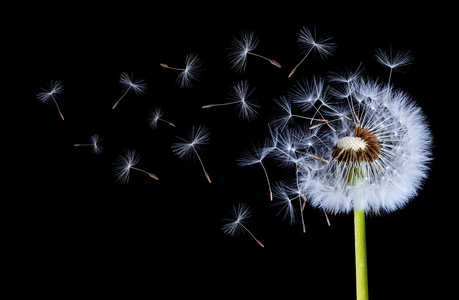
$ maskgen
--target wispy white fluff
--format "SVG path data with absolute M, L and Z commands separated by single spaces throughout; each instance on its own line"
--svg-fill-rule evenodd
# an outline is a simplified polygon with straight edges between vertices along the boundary
M 245 150 L 237 160 L 239 166 L 248 166 L 256 164 L 260 164 L 264 172 L 267 182 L 271 201 L 273 200 L 273 196 L 271 186 L 270 180 L 266 169 L 263 163 L 263 161 L 268 154 L 274 149 L 266 143 L 263 145 L 249 150 Z
M 199 154 L 203 146 L 209 143 L 210 139 L 210 133 L 207 127 L 201 125 L 196 128 L 192 126 L 191 130 L 188 131 L 188 138 L 186 139 L 178 137 L 181 141 L 175 143 L 171 146 L 173 153 L 177 155 L 182 159 L 186 160 L 193 159 L 198 159 L 200 163 L 205 176 L 210 184 L 211 180 L 206 170 L 202 160 Z
M 124 154 L 123 155 L 119 155 L 116 160 L 114 166 L 115 173 L 117 181 L 123 184 L 125 184 L 129 182 L 131 168 L 135 166 L 139 161 L 141 157 L 137 154 L 135 150 L 125 150 Z
M 41 88 L 40 92 L 36 94 L 38 100 L 43 103 L 50 104 L 55 104 L 62 119 L 64 121 L 64 117 L 62 113 L 56 100 L 57 96 L 63 93 L 63 85 L 61 81 L 57 80 L 52 80 L 49 84 L 47 89 Z
M 295 210 L 293 200 L 299 197 L 297 192 L 291 193 L 291 187 L 295 185 L 288 184 L 284 182 L 279 182 L 274 184 L 273 189 L 274 204 L 278 209 L 277 215 L 281 216 L 283 220 L 288 220 L 289 223 L 292 224 L 295 222 Z
M 390 46 L 388 50 L 377 49 L 375 55 L 378 62 L 387 67 L 391 69 L 395 69 L 411 64 L 413 61 L 413 56 L 410 51 L 399 51 L 401 50 L 395 51 Z
M 237 108 L 239 113 L 239 116 L 243 119 L 250 120 L 256 117 L 258 113 L 257 114 L 256 108 L 260 108 L 253 99 L 248 99 L 256 88 L 250 89 L 249 85 L 247 81 L 240 81 L 230 89 L 228 100 L 237 104 Z
M 231 105 L 235 106 L 239 114 L 239 117 L 246 120 L 250 120 L 256 118 L 257 114 L 258 114 L 256 109 L 259 108 L 254 99 L 248 99 L 256 88 L 250 89 L 248 81 L 244 80 L 245 81 L 239 81 L 237 84 L 233 85 L 229 92 L 229 96 L 227 98 L 228 102 L 215 104 L 211 104 L 203 106 L 203 108 L 208 108 L 220 106 L 226 106 Z
M 135 150 L 125 150 L 124 154 L 118 156 L 114 164 L 114 169 L 116 174 L 116 178 L 119 183 L 125 184 L 129 182 L 130 174 L 131 170 L 135 170 L 143 173 L 148 175 L 152 178 L 158 180 L 160 179 L 154 174 L 139 168 L 135 167 L 138 163 L 140 159 L 140 157 Z
M 253 32 L 242 31 L 239 38 L 234 38 L 234 40 L 230 42 L 229 52 L 228 57 L 229 57 L 232 69 L 238 72 L 244 72 L 246 67 L 247 56 L 249 52 L 253 51 L 259 44 L 259 39 L 255 36 Z
M 304 54 L 308 54 L 310 52 L 317 53 L 321 58 L 325 58 L 329 56 L 334 52 L 335 48 L 335 44 L 331 41 L 331 37 L 324 35 L 317 37 L 316 29 L 314 27 L 314 32 L 311 32 L 308 27 L 303 27 L 300 31 L 298 38 L 298 43 Z
M 295 128 L 276 127 L 272 130 L 273 156 L 285 166 L 295 171 L 298 177 L 298 186 L 302 194 L 306 196 L 312 205 L 332 213 L 346 213 L 358 208 L 376 214 L 383 212 L 391 212 L 403 207 L 416 194 L 427 175 L 431 158 L 432 137 L 424 116 L 421 110 L 404 91 L 394 89 L 390 86 L 374 80 L 361 77 L 358 68 L 356 72 L 349 72 L 347 76 L 338 76 L 343 80 L 333 80 L 333 90 L 330 82 L 324 80 L 319 84 L 316 78 L 302 84 L 304 90 L 292 94 L 294 103 L 299 104 L 312 102 L 302 108 L 308 108 L 306 116 L 314 116 L 303 121 L 303 126 Z M 354 124 L 368 129 L 376 135 L 381 144 L 381 153 L 374 162 L 362 162 L 355 165 L 338 161 L 331 156 L 333 146 L 343 137 L 354 136 Z M 358 168 L 365 175 L 356 182 L 350 184 L 349 174 L 350 168 Z M 342 91 L 328 94 L 325 101 L 320 97 L 313 96 L 325 90 Z M 297 96 L 304 92 L 305 99 L 316 99 L 301 102 Z M 277 185 L 275 192 L 282 195 Z
M 173 127 L 175 127 L 175 124 L 162 118 L 164 114 L 164 111 L 160 108 L 155 108 L 154 111 L 151 111 L 148 116 L 148 120 L 150 128 L 154 129 L 157 128 L 159 120 L 160 121 L 161 121 L 168 124 Z
M 39 101 L 43 103 L 51 103 L 56 100 L 53 98 L 59 95 L 62 94 L 63 90 L 63 85 L 61 81 L 57 80 L 52 80 L 46 89 L 42 88 L 40 92 L 36 95 Z
M 177 80 L 181 88 L 188 88 L 193 87 L 193 82 L 198 80 L 199 76 L 200 76 L 203 69 L 203 64 L 198 54 L 196 53 L 191 53 L 186 56 L 185 69 L 178 75 Z
M 240 203 L 236 206 L 233 206 L 230 212 L 231 216 L 231 219 L 224 219 L 225 223 L 222 227 L 222 231 L 226 234 L 233 236 L 238 235 L 245 232 L 243 228 L 245 228 L 244 225 L 251 216 L 251 211 L 248 205 L 244 203 Z
M 123 92 L 127 93 L 129 91 L 133 91 L 136 95 L 140 95 L 146 92 L 147 86 L 144 82 L 144 79 L 139 78 L 135 79 L 134 78 L 132 72 L 129 76 L 129 74 L 125 72 L 123 72 L 120 77 L 120 78 L 119 82 Z
M 74 144 L 74 146 L 86 146 L 91 147 L 92 151 L 94 154 L 98 154 L 102 153 L 103 148 L 100 143 L 101 139 L 99 135 L 100 134 L 95 134 L 93 135 L 92 135 L 87 143 L 81 144 Z
M 244 203 L 240 203 L 236 206 L 233 206 L 232 210 L 230 211 L 231 215 L 231 219 L 224 219 L 225 223 L 221 228 L 224 233 L 233 236 L 235 236 L 245 232 L 249 233 L 252 238 L 262 247 L 264 246 L 252 233 L 247 227 L 246 220 L 251 217 L 251 211 L 248 205 Z
M 174 143 L 171 147 L 173 152 L 177 155 L 182 159 L 186 160 L 193 159 L 198 157 L 198 152 L 201 151 L 203 146 L 208 144 L 210 140 L 210 133 L 207 127 L 200 125 L 196 129 L 194 125 L 190 130 L 187 131 L 188 138 L 177 137 L 182 141 Z

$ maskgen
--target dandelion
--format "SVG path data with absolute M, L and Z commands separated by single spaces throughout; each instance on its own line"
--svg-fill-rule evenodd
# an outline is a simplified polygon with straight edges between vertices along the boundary
M 94 154 L 99 154 L 102 152 L 103 148 L 100 144 L 100 140 L 101 140 L 100 136 L 97 134 L 93 134 L 95 135 L 92 135 L 87 143 L 81 144 L 74 144 L 74 146 L 84 146 L 91 147 Z
M 208 144 L 210 139 L 210 133 L 205 126 L 200 126 L 195 130 L 195 126 L 192 126 L 191 130 L 188 131 L 188 139 L 185 139 L 178 137 L 182 142 L 175 143 L 172 145 L 172 149 L 173 153 L 179 156 L 179 158 L 186 160 L 198 158 L 202 168 L 205 176 L 210 184 L 211 180 L 205 169 L 204 165 L 200 156 L 198 152 L 202 150 L 202 146 Z
M 245 232 L 249 233 L 252 238 L 262 247 L 264 246 L 251 232 L 244 224 L 246 224 L 247 219 L 251 217 L 251 212 L 249 207 L 244 203 L 239 203 L 237 207 L 233 206 L 231 211 L 230 211 L 232 219 L 223 219 L 227 222 L 221 228 L 224 233 L 233 236 L 235 236 Z
M 164 122 L 168 124 L 173 127 L 175 127 L 175 124 L 162 118 L 162 117 L 164 114 L 163 110 L 160 108 L 155 108 L 155 110 L 150 112 L 148 119 L 150 128 L 154 129 L 157 127 L 158 121 Z
M 281 65 L 277 62 L 264 56 L 251 52 L 259 45 L 259 40 L 255 35 L 254 37 L 254 32 L 249 32 L 243 31 L 240 38 L 235 38 L 230 44 L 229 52 L 228 56 L 232 67 L 236 72 L 244 72 L 246 67 L 247 57 L 249 54 L 266 60 L 281 69 Z
M 323 59 L 329 56 L 331 56 L 335 49 L 335 43 L 330 42 L 331 38 L 325 35 L 318 39 L 314 28 L 314 35 L 308 28 L 304 27 L 300 31 L 298 41 L 299 45 L 302 51 L 305 55 L 301 61 L 294 67 L 288 76 L 290 78 L 294 74 L 296 70 L 303 62 L 310 53 L 316 53 Z
M 37 93 L 36 95 L 39 101 L 43 103 L 53 103 L 55 104 L 60 115 L 63 121 L 64 117 L 60 110 L 59 106 L 56 100 L 56 97 L 61 94 L 62 94 L 63 90 L 63 85 L 61 81 L 57 80 L 52 80 L 48 86 L 48 88 L 46 89 L 41 88 L 42 92 Z
M 133 91 L 136 95 L 139 95 L 144 94 L 147 88 L 147 85 L 145 84 L 143 79 L 138 79 L 134 80 L 132 73 L 130 76 L 125 72 L 124 71 L 121 75 L 119 82 L 124 93 L 114 105 L 112 108 L 113 109 L 117 106 L 120 101 L 124 98 L 129 91 Z
M 261 147 L 254 148 L 250 150 L 246 150 L 238 159 L 238 165 L 241 166 L 248 166 L 253 165 L 259 163 L 261 166 L 264 172 L 267 181 L 269 192 L 271 202 L 273 200 L 273 196 L 270 182 L 268 174 L 265 167 L 263 163 L 263 159 L 273 150 L 273 148 L 268 146 L 266 144 Z
M 393 88 L 389 85 L 363 77 L 356 72 L 351 76 L 340 76 L 341 80 L 334 79 L 332 83 L 339 86 L 333 89 L 340 92 L 330 93 L 327 98 L 319 97 L 309 105 L 305 106 L 312 116 L 319 116 L 334 126 L 311 126 L 306 129 L 286 130 L 284 126 L 272 129 L 274 148 L 272 154 L 286 166 L 293 166 L 297 176 L 299 193 L 305 195 L 311 205 L 333 214 L 354 212 L 355 226 L 356 268 L 358 299 L 366 299 L 368 293 L 366 263 L 365 214 L 373 214 L 388 213 L 404 207 L 417 193 L 427 175 L 428 165 L 431 159 L 432 137 L 424 116 L 421 110 L 405 92 Z M 276 186 L 276 194 L 285 198 L 289 193 L 286 187 Z M 295 136 L 290 138 L 294 143 L 285 138 L 282 143 L 280 137 L 288 134 Z M 313 117 L 312 122 L 320 125 L 325 123 Z M 321 85 L 325 90 L 330 82 L 323 81 Z M 313 82 L 307 87 L 316 86 Z M 290 150 L 286 148 L 289 143 Z
M 167 69 L 181 71 L 177 77 L 177 81 L 181 88 L 189 88 L 193 86 L 192 82 L 197 80 L 201 74 L 202 68 L 202 63 L 197 53 L 191 53 L 186 56 L 185 63 L 185 68 L 180 68 L 170 67 L 166 64 L 160 63 L 160 66 Z
M 239 112 L 239 117 L 243 119 L 250 120 L 255 118 L 258 114 L 256 110 L 259 106 L 252 99 L 248 99 L 255 89 L 256 88 L 249 90 L 249 85 L 247 81 L 240 81 L 230 89 L 229 96 L 227 99 L 229 102 L 217 104 L 211 104 L 203 106 L 203 108 L 208 108 L 220 106 L 232 105 L 236 105 L 237 109 Z
M 114 168 L 116 175 L 117 181 L 123 184 L 127 184 L 129 180 L 130 176 L 130 171 L 133 170 L 139 171 L 146 174 L 155 179 L 158 180 L 160 179 L 155 175 L 142 169 L 135 167 L 138 163 L 140 159 L 140 157 L 135 150 L 126 150 L 123 155 L 119 155 L 115 162 L 115 168 Z

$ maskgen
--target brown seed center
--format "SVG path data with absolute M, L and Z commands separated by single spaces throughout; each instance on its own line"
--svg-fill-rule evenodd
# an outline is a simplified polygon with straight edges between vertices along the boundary
M 369 130 L 370 129 L 359 127 L 361 126 L 354 125 L 355 131 L 354 137 L 345 137 L 339 140 L 336 146 L 333 147 L 332 157 L 340 162 L 350 163 L 363 162 L 374 162 L 377 158 L 379 156 L 381 147 L 380 142 L 376 135 Z

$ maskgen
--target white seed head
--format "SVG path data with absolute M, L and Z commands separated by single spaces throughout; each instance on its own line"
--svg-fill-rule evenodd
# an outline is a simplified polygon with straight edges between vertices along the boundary
M 356 152 L 360 150 L 364 150 L 367 146 L 367 144 L 363 139 L 359 137 L 348 136 L 342 138 L 338 141 L 337 146 L 339 149 L 346 150 L 352 150 Z
M 421 110 L 406 93 L 371 79 L 354 78 L 351 82 L 333 82 L 331 84 L 348 86 L 345 99 L 340 95 L 331 94 L 329 98 L 320 97 L 314 104 L 305 107 L 307 127 L 294 130 L 287 127 L 285 123 L 279 124 L 273 129 L 272 138 L 275 148 L 273 155 L 283 166 L 291 168 L 296 173 L 298 186 L 301 194 L 306 196 L 310 204 L 329 213 L 349 213 L 356 209 L 363 209 L 368 213 L 378 214 L 384 212 L 391 212 L 404 207 L 417 193 L 427 176 L 432 150 L 432 136 L 425 118 Z M 294 142 L 294 153 L 280 142 L 288 138 Z M 329 86 L 329 82 L 324 81 L 324 90 Z M 311 86 L 310 81 L 304 86 Z

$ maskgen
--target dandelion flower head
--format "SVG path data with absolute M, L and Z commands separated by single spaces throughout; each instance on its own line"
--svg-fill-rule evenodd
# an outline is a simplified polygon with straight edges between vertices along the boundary
M 310 201 L 311 205 L 332 213 L 346 213 L 359 209 L 375 214 L 393 211 L 403 207 L 415 195 L 426 177 L 431 156 L 432 137 L 424 116 L 421 110 L 406 93 L 374 80 L 356 76 L 343 77 L 335 74 L 329 81 L 315 79 L 310 82 L 304 81 L 302 92 L 314 94 L 309 97 L 305 95 L 301 104 L 296 96 L 291 102 L 296 103 L 311 115 L 304 117 L 307 128 L 288 128 L 285 122 L 274 122 L 277 126 L 271 131 L 276 156 L 284 166 L 294 165 L 298 175 L 298 188 Z M 287 139 L 293 141 L 295 145 L 294 153 L 284 150 Z

